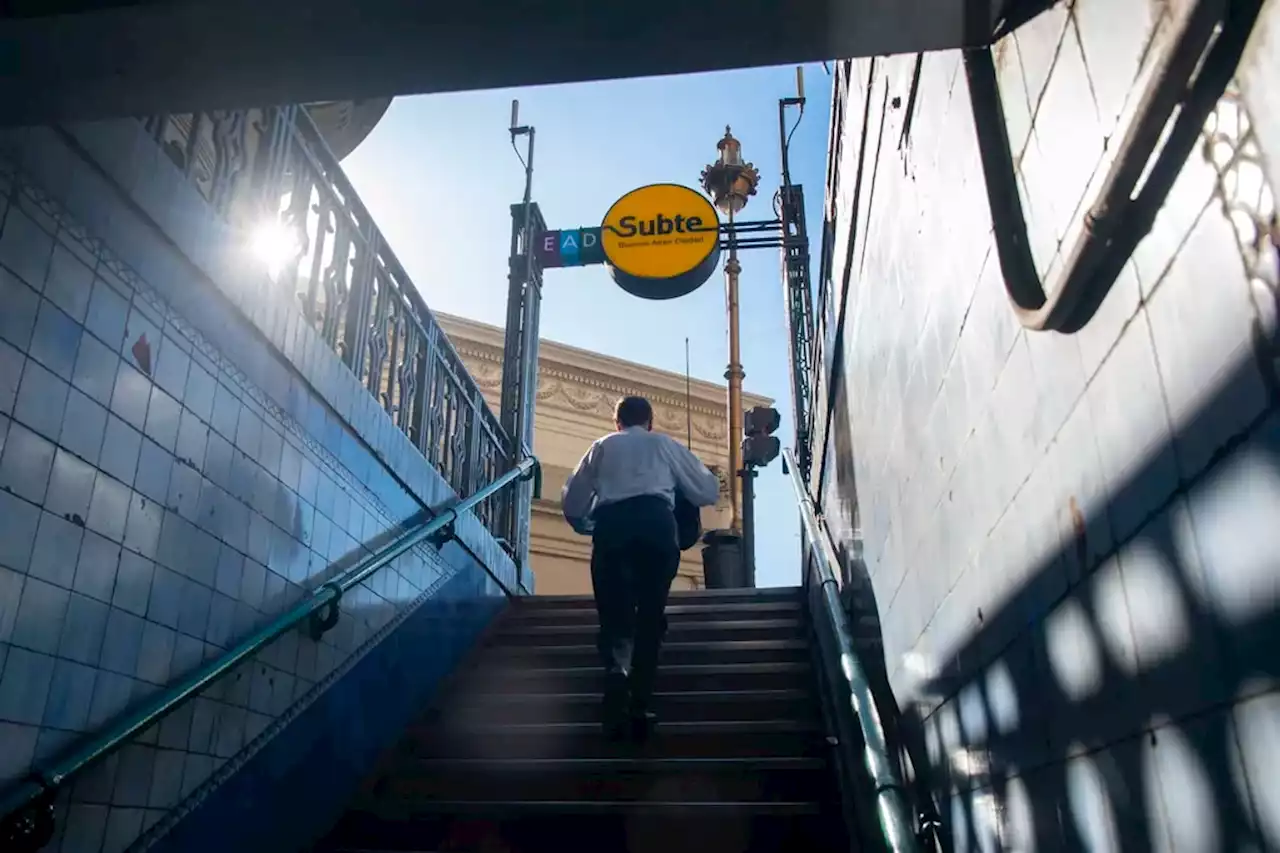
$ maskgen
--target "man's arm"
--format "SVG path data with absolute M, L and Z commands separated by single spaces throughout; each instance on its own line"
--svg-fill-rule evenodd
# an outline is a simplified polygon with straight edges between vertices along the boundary
M 593 443 L 566 482 L 562 492 L 562 512 L 567 521 L 577 530 L 590 513 L 595 496 L 597 444 Z
M 697 506 L 710 506 L 715 504 L 719 497 L 720 487 L 719 480 L 689 449 L 673 439 L 667 442 L 674 476 L 677 484 L 685 498 Z

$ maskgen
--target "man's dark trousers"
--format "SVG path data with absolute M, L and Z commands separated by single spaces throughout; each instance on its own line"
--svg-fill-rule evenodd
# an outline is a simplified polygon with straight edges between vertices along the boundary
M 595 512 L 591 569 L 594 595 L 600 623 L 598 649 L 610 683 L 605 696 L 606 716 L 628 710 L 634 715 L 647 713 L 653 689 L 659 654 L 666 627 L 665 606 L 680 560 L 675 521 L 671 506 L 660 496 L 640 496 L 598 508 Z M 629 708 L 617 707 L 629 699 Z

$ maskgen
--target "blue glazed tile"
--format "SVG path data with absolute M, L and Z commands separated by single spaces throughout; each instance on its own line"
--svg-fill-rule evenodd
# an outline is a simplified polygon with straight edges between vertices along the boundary
M 99 853 L 105 836 L 109 810 L 106 806 L 81 804 L 71 804 L 65 823 L 67 827 L 61 843 L 60 853 Z
M 108 415 L 105 427 L 100 458 L 100 469 L 128 486 L 134 485 L 142 442 L 142 434 L 115 415 Z
M 140 656 L 145 622 L 142 618 L 118 608 L 112 608 L 108 620 L 100 663 L 102 669 L 124 675 L 132 676 L 136 672 Z
M 170 669 L 170 679 L 176 680 L 192 673 L 203 661 L 204 644 L 202 639 L 181 632 L 176 635 L 174 651 Z
M 71 379 L 82 335 L 82 328 L 70 317 L 49 301 L 42 300 L 33 332 L 29 355 L 53 372 L 67 381 Z
M 157 754 L 152 782 L 147 803 L 151 808 L 168 809 L 177 804 L 181 791 L 181 783 L 185 757 L 185 752 L 170 750 L 160 750 Z
M 178 630 L 183 633 L 203 640 L 208 629 L 209 613 L 212 600 L 212 590 L 194 581 L 188 580 L 185 584 L 180 606 Z
M 39 523 L 39 510 L 31 504 L 4 492 L 0 492 L 0 564 L 24 573 L 28 570 Z
M 77 592 L 103 602 L 109 602 L 112 597 L 117 576 L 121 551 L 117 544 L 92 531 L 85 531 L 72 588 Z
M 117 380 L 119 359 L 116 354 L 92 336 L 82 336 L 81 342 L 71 380 L 73 386 L 104 406 L 111 405 Z
M 40 298 L 38 293 L 2 267 L 0 267 L 0 304 L 4 305 L 4 311 L 0 313 L 0 339 L 7 341 L 23 352 L 29 348 L 39 306 Z
M 96 671 L 91 667 L 65 660 L 58 660 L 55 666 L 44 716 L 44 725 L 70 731 L 84 731 L 88 725 L 95 683 Z
M 34 288 L 42 288 L 46 277 L 53 246 L 53 238 L 24 212 L 15 207 L 10 207 L 5 217 L 3 227 L 0 231 L 0 262 Z
M 207 642 L 219 647 L 228 647 L 236 637 L 235 622 L 237 602 L 233 597 L 219 593 L 214 593 L 209 612 L 209 618 L 205 638 Z
M 163 504 L 167 501 L 173 466 L 173 458 L 169 453 L 149 439 L 142 439 L 136 474 L 133 485 L 140 492 L 153 501 Z
M 93 271 L 62 245 L 56 245 L 53 250 L 50 267 L 44 289 L 44 295 L 78 323 L 84 323 L 93 286 Z
M 98 464 L 106 432 L 108 415 L 106 409 L 79 391 L 72 388 L 67 397 L 61 432 L 57 442 L 92 464 Z
M 28 360 L 24 373 L 12 416 L 51 441 L 57 441 L 62 431 L 69 387 L 67 383 L 35 362 Z
M 166 506 L 180 515 L 188 521 L 194 523 L 198 515 L 201 480 L 200 472 L 180 462 L 173 466 Z
M 52 513 L 45 512 L 41 515 L 30 566 L 30 575 L 67 589 L 72 587 L 84 532 L 82 528 Z
M 43 504 L 49 489 L 51 472 L 55 454 L 55 445 L 15 421 L 11 425 L 5 442 L 4 455 L 0 459 L 0 488 L 10 492 L 36 504 Z
M 202 753 L 211 753 L 214 745 L 213 740 L 215 730 L 223 710 L 218 704 L 208 699 L 201 697 L 194 700 L 188 743 L 184 746 L 193 752 Z
M 4 648 L 7 643 L 11 640 L 19 610 L 19 606 L 25 581 L 24 575 L 6 568 L 0 567 L 0 648 Z M 3 672 L 3 655 L 0 653 L 0 672 Z
M 117 374 L 110 406 L 111 410 L 136 429 L 143 430 L 147 423 L 148 405 L 151 397 L 152 385 L 149 379 L 139 372 L 125 360 L 121 360 L 118 365 Z
M 131 844 L 136 840 L 143 830 L 143 821 L 147 811 L 137 808 L 112 808 L 109 814 L 103 840 L 102 853 L 124 853 Z
M 122 542 L 132 494 L 128 487 L 104 473 L 99 472 L 96 479 L 87 522 L 87 527 L 114 542 Z
M 175 711 L 164 718 L 160 724 L 157 745 L 161 750 L 186 750 L 190 737 L 190 731 L 194 713 L 195 699 L 178 707 Z
M 229 441 L 233 441 L 236 435 L 240 414 L 241 404 L 225 384 L 218 383 L 215 391 L 211 424 L 214 429 Z
M 157 755 L 159 751 L 148 746 L 131 744 L 121 749 L 114 801 L 116 805 L 123 806 L 142 807 L 147 805 L 157 765 Z
M 88 514 L 96 473 L 93 467 L 63 449 L 59 449 L 55 454 L 49 478 L 47 495 L 45 499 L 45 509 L 82 526 Z
M 183 577 L 162 566 L 156 565 L 154 571 L 147 614 L 148 619 L 170 628 L 177 628 L 183 588 Z
M 154 559 L 157 553 L 164 510 L 162 506 L 135 492 L 131 497 L 123 542 L 125 547 L 149 559 Z
M 233 450 L 230 444 L 221 436 L 214 432 L 209 432 L 203 465 L 201 469 L 204 476 L 224 490 L 229 490 L 231 482 L 231 473 L 233 461 Z
M 163 685 L 168 683 L 176 640 L 176 633 L 170 628 L 148 621 L 144 627 L 142 644 L 136 674 L 137 678 L 154 685 Z
M 171 454 L 174 450 L 178 432 L 181 407 L 176 401 L 157 386 L 152 386 L 149 407 L 146 415 L 144 433 Z
M 165 336 L 160 347 L 154 375 L 155 382 L 172 397 L 179 401 L 184 399 L 190 367 L 190 358 L 171 337 Z
M 265 601 L 266 590 L 267 570 L 263 565 L 252 560 L 245 560 L 238 598 L 242 602 L 256 610 L 262 609 Z
M 185 405 L 206 424 L 210 422 L 213 416 L 214 406 L 214 398 L 216 383 L 211 374 L 197 363 L 193 363 L 190 368 L 183 400 Z
M 185 408 L 181 413 L 179 429 L 175 449 L 175 457 L 195 467 L 199 467 L 205 458 L 208 439 L 208 430 L 195 413 Z
M 214 588 L 225 595 L 235 597 L 240 594 L 244 571 L 244 558 L 242 554 L 230 547 L 222 546 L 219 552 Z
M 108 347 L 113 354 L 120 352 L 123 345 L 128 315 L 128 301 L 103 279 L 97 279 L 90 300 L 84 325 L 97 339 Z
M 55 658 L 15 647 L 9 650 L 3 674 L 0 678 L 0 720 L 33 725 L 39 725 L 43 717 L 53 676 Z
M 90 714 L 90 728 L 99 728 L 125 711 L 131 702 L 134 679 L 100 669 L 96 679 L 94 696 Z
M 151 561 L 129 551 L 122 552 L 112 601 L 113 605 L 137 616 L 146 616 L 150 600 L 154 566 Z
M 182 787 L 182 796 L 188 796 L 192 793 L 211 776 L 215 768 L 215 760 L 211 756 L 188 753 L 185 762 Z
M 110 611 L 109 604 L 72 592 L 58 650 L 58 656 L 91 666 L 97 666 L 100 659 Z
M 0 784 L 7 785 L 13 783 L 27 775 L 35 755 L 37 739 L 39 732 L 39 727 L 0 722 Z

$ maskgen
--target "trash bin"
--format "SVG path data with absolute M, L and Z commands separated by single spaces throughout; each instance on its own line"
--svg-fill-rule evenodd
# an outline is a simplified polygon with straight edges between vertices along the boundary
M 713 530 L 707 532 L 703 538 L 702 556 L 704 571 L 704 584 L 706 589 L 735 589 L 748 588 L 750 584 L 745 576 L 741 536 L 730 530 Z

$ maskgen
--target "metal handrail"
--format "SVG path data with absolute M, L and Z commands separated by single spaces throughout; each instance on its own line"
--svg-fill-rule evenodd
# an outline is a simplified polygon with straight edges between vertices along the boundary
M 466 512 L 517 480 L 534 480 L 534 494 L 540 492 L 541 470 L 536 458 L 529 456 L 498 478 L 367 557 L 335 579 L 326 583 L 220 657 L 189 675 L 110 726 L 91 741 L 44 769 L 35 771 L 0 800 L 0 843 L 5 850 L 37 850 L 47 842 L 53 828 L 53 801 L 60 786 L 115 751 L 289 631 L 306 621 L 314 639 L 337 625 L 341 596 L 411 549 L 427 540 L 440 547 L 455 536 L 455 521 Z
M 831 686 L 847 690 L 849 705 L 860 727 L 865 749 L 861 750 L 863 764 L 873 783 L 880 829 L 887 849 L 896 853 L 916 853 L 921 849 L 913 827 L 912 808 L 889 750 L 885 730 L 876 705 L 870 682 L 856 652 L 847 616 L 841 605 L 836 571 L 839 561 L 807 489 L 792 450 L 783 449 L 784 469 L 788 472 L 799 505 L 804 532 L 815 560 L 824 613 L 837 645 L 842 683 Z M 841 743 L 842 748 L 849 749 L 854 745 Z

